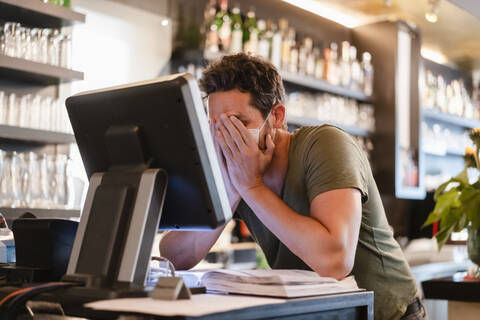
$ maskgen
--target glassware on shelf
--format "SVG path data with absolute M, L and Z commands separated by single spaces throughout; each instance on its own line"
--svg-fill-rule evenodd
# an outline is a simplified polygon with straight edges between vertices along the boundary
M 307 92 L 293 92 L 288 95 L 286 100 L 287 112 L 287 121 L 289 116 L 299 117 L 348 126 L 355 126 L 370 131 L 374 131 L 375 124 L 374 117 L 374 110 L 372 105 L 359 103 L 355 100 L 329 94 L 325 93 L 318 94 L 314 94 Z
M 0 125 L 16 126 L 26 128 L 38 129 L 55 132 L 72 133 L 72 131 L 66 110 L 62 103 L 57 99 L 28 94 L 19 96 L 15 93 L 6 93 L 0 90 Z
M 475 105 L 462 79 L 456 79 L 447 84 L 447 83 L 442 75 L 436 75 L 430 70 L 426 70 L 424 80 L 423 78 L 424 83 L 422 95 L 422 103 L 424 108 L 434 109 L 446 113 L 466 118 L 480 120 L 479 106 Z
M 69 166 L 71 161 L 66 154 L 37 154 L 33 152 L 17 153 L 19 152 L 7 152 L 0 149 L 0 173 L 2 177 L 0 181 L 0 207 L 34 208 L 49 209 L 73 209 L 73 205 L 74 195 L 72 186 L 73 176 Z
M 9 56 L 52 65 L 71 69 L 71 53 L 72 51 L 71 34 L 62 33 L 59 29 L 53 29 L 45 28 L 44 29 L 23 27 L 20 23 L 12 22 L 5 22 L 3 25 L 0 40 L 0 53 Z
M 428 124 L 426 122 L 422 122 L 422 143 L 423 149 L 426 153 L 441 156 L 448 154 L 463 155 L 467 147 L 473 148 L 473 145 L 467 133 L 469 132 L 461 129 L 453 130 L 445 126 L 438 123 Z

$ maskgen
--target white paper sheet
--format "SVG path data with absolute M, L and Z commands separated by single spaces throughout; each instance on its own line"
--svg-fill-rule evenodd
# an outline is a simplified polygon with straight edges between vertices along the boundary
M 198 294 L 192 296 L 190 300 L 178 300 L 174 301 L 156 300 L 149 298 L 131 298 L 104 300 L 89 303 L 84 306 L 90 308 L 97 310 L 101 310 L 121 312 L 132 312 L 163 316 L 200 316 L 257 306 L 283 303 L 287 301 L 283 299 L 231 295 L 213 294 Z

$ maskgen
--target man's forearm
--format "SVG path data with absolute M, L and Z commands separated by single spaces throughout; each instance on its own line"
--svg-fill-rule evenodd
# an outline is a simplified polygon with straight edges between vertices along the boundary
M 160 243 L 160 254 L 172 262 L 176 269 L 181 270 L 187 270 L 193 267 L 203 259 L 210 249 L 215 243 L 224 228 L 224 225 L 214 230 L 208 231 L 170 231 L 164 235 Z
M 341 278 L 345 276 L 342 271 L 345 251 L 341 244 L 329 230 L 316 219 L 298 214 L 282 201 L 277 195 L 264 185 L 260 185 L 254 189 L 245 192 L 242 196 L 243 199 L 267 228 L 296 255 L 320 275 Z
M 225 226 L 223 226 L 211 231 L 170 231 L 164 235 L 160 243 L 160 254 L 172 262 L 176 269 L 185 270 L 192 268 L 204 258 L 210 249 L 215 243 L 223 230 Z M 241 200 L 240 196 L 231 197 L 229 194 L 229 200 L 232 212 L 235 212 Z

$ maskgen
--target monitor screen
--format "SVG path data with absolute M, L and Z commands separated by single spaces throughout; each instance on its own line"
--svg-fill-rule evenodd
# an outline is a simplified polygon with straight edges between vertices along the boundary
M 198 85 L 190 74 L 177 74 L 148 81 L 81 93 L 68 98 L 66 103 L 69 116 L 88 177 L 97 172 L 108 172 L 114 165 L 109 158 L 106 142 L 106 133 L 111 127 L 122 126 L 136 126 L 139 130 L 146 159 L 149 159 L 149 168 L 162 168 L 168 172 L 168 185 L 159 229 L 169 229 L 190 230 L 215 228 L 227 222 L 232 216 L 209 128 Z M 123 156 L 128 157 L 128 149 Z

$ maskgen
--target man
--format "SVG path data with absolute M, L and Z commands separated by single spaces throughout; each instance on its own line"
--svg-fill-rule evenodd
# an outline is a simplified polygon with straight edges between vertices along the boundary
M 236 218 L 242 219 L 265 254 L 270 266 L 275 269 L 303 269 L 312 270 L 323 276 L 341 279 L 353 273 L 359 287 L 375 291 L 375 318 L 380 319 L 424 319 L 425 313 L 409 268 L 388 224 L 379 194 L 366 156 L 349 135 L 333 126 L 304 127 L 291 134 L 285 130 L 284 88 L 279 74 L 269 62 L 244 54 L 225 56 L 204 71 L 200 86 L 207 95 L 210 124 L 231 206 Z M 168 232 L 160 243 L 160 253 L 172 261 L 177 269 L 190 269 L 206 255 L 224 228 L 206 232 Z

